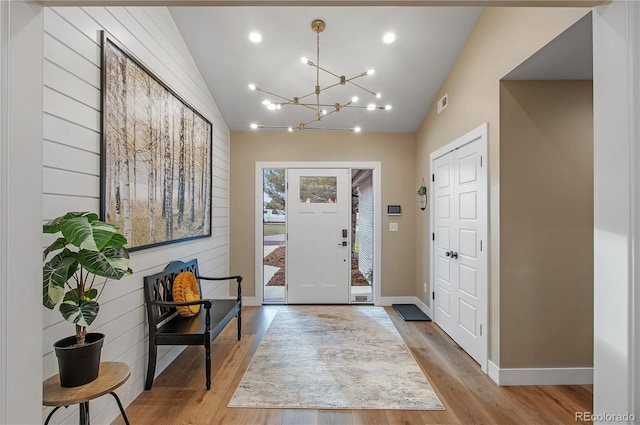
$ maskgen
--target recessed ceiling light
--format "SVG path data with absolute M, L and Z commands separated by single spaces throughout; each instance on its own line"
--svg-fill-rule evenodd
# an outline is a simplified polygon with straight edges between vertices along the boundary
M 394 33 L 390 32 L 388 33 L 386 33 L 383 37 L 383 42 L 387 44 L 393 43 L 395 41 L 396 37 L 396 36 Z
M 262 39 L 262 37 L 260 33 L 256 32 L 251 32 L 249 35 L 249 40 L 254 43 L 260 43 Z

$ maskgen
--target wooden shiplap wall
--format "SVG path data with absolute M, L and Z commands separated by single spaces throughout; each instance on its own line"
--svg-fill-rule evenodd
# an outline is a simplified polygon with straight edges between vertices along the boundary
M 132 253 L 131 267 L 134 275 L 107 284 L 100 298 L 100 314 L 89 330 L 106 334 L 102 355 L 103 361 L 123 361 L 131 367 L 131 377 L 118 393 L 125 407 L 143 391 L 147 354 L 147 329 L 142 286 L 143 276 L 159 271 L 171 260 L 198 258 L 201 273 L 207 275 L 224 275 L 228 273 L 229 253 L 228 245 L 229 131 L 168 10 L 160 7 L 64 7 L 44 9 L 43 168 L 43 220 L 49 220 L 70 211 L 99 211 L 100 181 L 100 30 L 105 29 L 169 86 L 213 124 L 213 234 L 211 238 L 162 246 Z M 44 312 L 43 365 L 43 379 L 57 373 L 57 361 L 51 345 L 58 339 L 73 334 L 73 326 L 65 321 L 57 310 Z M 120 413 L 111 397 L 103 397 L 91 402 L 92 421 L 96 423 L 109 423 Z M 171 348 L 159 348 L 158 374 L 181 352 L 182 347 Z M 77 423 L 76 408 L 57 411 L 51 423 Z M 228 285 L 224 284 L 203 287 L 205 297 L 225 297 L 229 295 Z M 51 410 L 43 409 L 43 419 Z M 50 240 L 45 238 L 43 246 Z

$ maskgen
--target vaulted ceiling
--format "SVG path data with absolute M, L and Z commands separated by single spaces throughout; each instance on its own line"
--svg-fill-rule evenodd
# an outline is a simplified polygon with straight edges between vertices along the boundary
M 339 128 L 361 127 L 363 132 L 416 132 L 481 12 L 483 8 L 463 7 L 171 7 L 170 11 L 206 82 L 227 124 L 232 131 L 250 130 L 250 124 L 296 127 L 315 118 L 315 110 L 299 106 L 287 105 L 272 111 L 262 104 L 263 100 L 278 101 L 283 99 L 247 88 L 250 83 L 290 100 L 314 92 L 316 83 L 316 69 L 300 62 L 302 56 L 316 63 L 316 33 L 311 28 L 312 20 L 323 19 L 327 27 L 320 35 L 320 67 L 348 79 L 374 68 L 375 74 L 357 78 L 354 82 L 376 93 L 382 93 L 379 98 L 349 83 L 324 90 L 319 95 L 320 103 L 345 105 L 354 95 L 358 97 L 357 105 L 366 106 L 372 103 L 381 106 L 391 105 L 391 110 L 346 108 L 334 113 L 332 107 L 320 107 L 329 114 L 306 127 Z M 319 85 L 324 88 L 340 80 L 326 72 L 319 72 Z M 391 31 L 397 37 L 393 43 L 383 43 L 383 36 Z M 249 35 L 253 31 L 262 35 L 259 43 L 250 42 Z M 316 98 L 314 94 L 303 100 L 316 104 Z

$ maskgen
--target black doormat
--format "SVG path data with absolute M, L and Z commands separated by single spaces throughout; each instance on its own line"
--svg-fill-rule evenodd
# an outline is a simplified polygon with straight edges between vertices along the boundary
M 416 305 L 412 304 L 392 304 L 393 307 L 402 318 L 406 321 L 431 321 L 431 318 L 419 309 Z

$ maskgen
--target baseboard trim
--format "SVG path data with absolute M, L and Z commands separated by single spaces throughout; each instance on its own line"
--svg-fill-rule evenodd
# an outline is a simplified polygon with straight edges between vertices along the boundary
M 489 360 L 489 377 L 497 384 L 501 386 L 553 385 L 586 385 L 593 384 L 593 368 L 588 367 L 568 368 L 500 368 Z
M 260 302 L 258 302 L 258 298 L 256 297 L 244 297 L 243 295 L 242 300 L 243 307 L 244 306 L 260 306 L 263 304 Z

